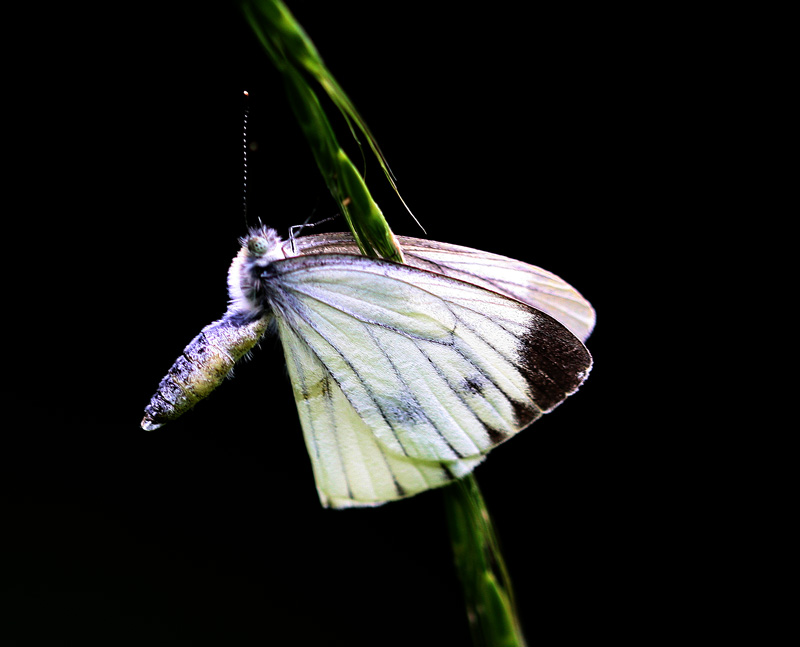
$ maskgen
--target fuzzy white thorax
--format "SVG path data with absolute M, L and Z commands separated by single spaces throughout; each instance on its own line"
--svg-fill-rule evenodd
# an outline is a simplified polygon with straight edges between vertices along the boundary
M 290 245 L 285 243 L 274 229 L 263 226 L 249 230 L 249 235 L 240 239 L 242 247 L 232 262 L 228 274 L 229 312 L 253 313 L 261 308 L 255 296 L 255 287 L 253 277 L 258 275 L 258 268 L 263 269 L 272 262 L 293 256 Z

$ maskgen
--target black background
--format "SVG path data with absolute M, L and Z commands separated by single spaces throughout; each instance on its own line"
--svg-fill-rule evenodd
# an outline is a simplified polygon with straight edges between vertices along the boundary
M 15 631 L 80 644 L 162 644 L 469 645 L 466 619 L 452 562 L 440 491 L 370 510 L 329 511 L 319 505 L 277 338 L 266 340 L 253 359 L 190 415 L 152 434 L 138 428 L 143 409 L 167 369 L 193 335 L 225 311 L 225 275 L 241 234 L 259 218 L 279 230 L 337 213 L 285 99 L 281 80 L 233 3 L 201 7 L 116 6 L 98 11 L 62 7 L 25 18 L 10 102 L 16 110 L 8 132 L 20 152 L 11 177 L 22 198 L 13 213 L 22 230 L 8 231 L 11 333 L 13 390 L 5 394 L 9 423 L 4 434 L 4 583 Z M 666 55 L 646 47 L 659 30 L 649 15 L 631 29 L 615 14 L 455 5 L 291 2 L 290 6 L 375 134 L 396 176 L 401 193 L 431 238 L 502 253 L 550 269 L 575 285 L 597 307 L 598 327 L 588 342 L 596 367 L 578 395 L 490 456 L 476 473 L 499 533 L 529 641 L 601 635 L 635 639 L 641 631 L 671 631 L 651 618 L 650 587 L 675 557 L 658 549 L 676 532 L 660 520 L 671 511 L 650 476 L 661 464 L 662 438 L 632 404 L 658 362 L 645 337 L 654 294 L 640 287 L 646 243 L 675 207 L 669 187 L 681 174 L 651 150 L 680 148 L 679 118 L 688 95 L 663 92 L 673 82 Z M 369 183 L 395 233 L 423 236 L 370 161 Z M 242 214 L 242 91 L 249 91 L 249 219 Z M 342 121 L 333 120 L 341 141 L 360 164 Z

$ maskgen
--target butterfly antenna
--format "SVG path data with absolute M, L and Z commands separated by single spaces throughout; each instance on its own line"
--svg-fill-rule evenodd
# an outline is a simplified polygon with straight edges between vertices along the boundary
M 243 125 L 242 139 L 243 145 L 243 191 L 242 195 L 243 213 L 245 224 L 247 228 L 248 218 L 247 180 L 248 165 L 247 155 L 248 149 L 247 128 L 249 112 L 249 94 L 246 90 L 243 92 L 244 98 Z

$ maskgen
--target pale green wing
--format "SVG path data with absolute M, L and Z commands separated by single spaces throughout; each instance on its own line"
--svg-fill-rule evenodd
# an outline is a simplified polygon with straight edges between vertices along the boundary
M 463 280 L 512 297 L 547 313 L 569 328 L 582 341 L 586 340 L 594 328 L 596 317 L 591 305 L 578 291 L 565 281 L 547 270 L 504 256 L 466 247 L 422 239 L 398 236 L 397 240 L 404 252 L 406 264 Z M 301 237 L 294 242 L 300 254 L 343 253 L 359 253 L 350 233 L 332 233 Z
M 470 472 L 484 456 L 446 461 L 426 461 L 388 452 L 352 406 L 337 383 L 308 344 L 298 336 L 284 320 L 279 318 L 279 332 L 286 356 L 287 366 L 320 499 L 323 505 L 335 508 L 376 505 L 443 485 Z
M 581 384 L 591 365 L 590 356 L 580 341 L 554 319 L 518 301 L 468 283 L 402 265 L 354 256 L 328 254 L 297 257 L 274 263 L 268 279 L 275 290 L 269 301 L 275 312 L 321 497 L 334 505 L 367 505 L 405 496 L 445 483 L 472 470 L 485 453 L 561 402 Z

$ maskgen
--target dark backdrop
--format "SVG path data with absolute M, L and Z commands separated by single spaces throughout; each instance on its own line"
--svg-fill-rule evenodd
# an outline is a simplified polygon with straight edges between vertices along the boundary
M 9 423 L 4 434 L 5 587 L 18 630 L 88 644 L 221 644 L 464 645 L 469 639 L 438 491 L 372 510 L 327 511 L 319 505 L 277 338 L 265 341 L 253 360 L 194 412 L 154 434 L 139 429 L 142 410 L 163 374 L 191 337 L 225 310 L 225 273 L 246 225 L 242 210 L 242 91 L 249 90 L 249 209 L 250 225 L 258 218 L 280 230 L 337 213 L 286 102 L 280 79 L 233 4 L 207 8 L 128 5 L 95 10 L 57 9 L 24 19 L 26 38 L 18 47 L 10 136 L 21 146 L 12 181 L 25 197 L 12 211 L 21 228 L 5 236 L 12 258 L 10 308 L 13 385 L 6 397 Z M 646 19 L 632 32 L 613 15 L 491 7 L 472 12 L 461 5 L 290 2 L 293 10 L 373 130 L 396 175 L 404 198 L 431 237 L 513 256 L 554 271 L 576 286 L 598 309 L 598 328 L 588 342 L 596 369 L 577 396 L 491 455 L 476 473 L 498 529 L 528 638 L 637 635 L 636 623 L 652 609 L 641 601 L 644 584 L 663 563 L 643 547 L 665 530 L 650 514 L 659 494 L 640 485 L 659 457 L 646 423 L 627 409 L 633 386 L 646 383 L 655 359 L 638 334 L 648 324 L 638 312 L 652 296 L 629 278 L 640 271 L 643 220 L 658 226 L 671 207 L 647 150 L 671 137 L 653 78 L 667 82 L 659 57 L 640 53 L 652 30 Z M 423 236 L 370 162 L 370 183 L 395 233 Z M 342 122 L 333 120 L 341 139 L 359 162 Z

